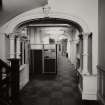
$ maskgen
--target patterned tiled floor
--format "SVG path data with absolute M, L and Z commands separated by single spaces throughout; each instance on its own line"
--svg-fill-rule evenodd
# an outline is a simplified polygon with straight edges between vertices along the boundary
M 73 68 L 73 67 L 67 59 L 67 58 L 60 56 L 59 55 L 58 62 L 58 72 L 56 76 L 52 75 L 43 75 L 39 77 L 34 78 L 31 82 L 28 83 L 26 87 L 22 90 L 20 96 L 21 104 L 24 105 L 80 105 L 81 101 L 81 95 L 78 89 L 78 79 L 76 75 L 76 71 Z

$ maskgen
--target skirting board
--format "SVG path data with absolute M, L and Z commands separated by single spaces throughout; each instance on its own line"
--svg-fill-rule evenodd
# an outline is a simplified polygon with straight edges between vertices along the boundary
M 99 102 L 100 100 L 102 104 L 105 105 L 105 101 L 101 95 L 99 94 L 97 95 Z
M 87 100 L 97 100 L 97 76 L 91 75 L 87 76 L 81 75 L 82 77 L 82 81 L 81 80 L 79 86 L 78 86 L 80 91 L 82 95 L 82 99 Z M 81 87 L 81 82 L 82 82 L 82 86 Z
M 97 95 L 95 94 L 86 94 L 82 93 L 82 99 L 85 100 L 97 100 Z

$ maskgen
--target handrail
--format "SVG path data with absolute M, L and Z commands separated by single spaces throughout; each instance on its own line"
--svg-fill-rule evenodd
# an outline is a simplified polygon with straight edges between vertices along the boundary
M 9 105 L 9 99 L 10 95 L 9 96 L 10 82 L 10 78 L 11 68 L 7 63 L 0 59 L 0 101 L 1 103 L 1 100 L 4 105 Z M 5 71 L 2 70 L 5 69 Z M 6 95 L 5 96 L 5 94 L 6 94 Z M 4 102 L 5 102 L 5 103 L 4 104 Z M 7 104 L 7 103 L 8 103 L 8 104 Z
M 4 101 L 9 104 L 6 104 L 9 105 L 10 104 L 11 105 L 11 103 L 15 103 L 14 102 L 18 96 L 19 90 L 19 59 L 10 59 L 11 65 L 12 66 L 10 66 L 2 60 L 0 58 L 0 99 L 6 100 Z

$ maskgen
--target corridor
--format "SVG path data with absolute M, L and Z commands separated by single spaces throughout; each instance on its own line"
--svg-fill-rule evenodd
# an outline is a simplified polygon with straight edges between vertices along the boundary
M 58 72 L 57 76 L 51 75 L 46 75 L 34 78 L 31 82 L 29 82 L 21 92 L 20 95 L 21 104 L 24 105 L 79 105 L 79 104 L 81 101 L 81 97 L 80 93 L 78 89 L 78 81 L 76 76 L 76 72 L 66 57 L 59 55 L 58 60 Z

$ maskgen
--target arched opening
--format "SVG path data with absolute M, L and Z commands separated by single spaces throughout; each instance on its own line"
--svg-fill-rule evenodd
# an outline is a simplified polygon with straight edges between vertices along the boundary
M 68 65 L 72 65 L 70 66 L 74 68 L 73 74 L 77 74 L 77 68 L 79 72 L 84 72 L 84 74 L 89 74 L 92 72 L 88 71 L 88 46 L 87 48 L 88 42 L 88 36 L 90 35 L 89 30 L 86 24 L 78 18 L 64 14 L 60 13 L 50 13 L 48 17 L 44 17 L 42 13 L 37 13 L 33 15 L 33 14 L 29 12 L 30 13 L 23 14 L 15 18 L 3 27 L 4 32 L 8 34 L 9 32 L 10 36 L 10 58 L 15 58 L 20 59 L 20 89 L 24 89 L 23 88 L 29 81 L 29 77 L 32 77 L 31 73 L 32 75 L 33 73 L 35 78 L 37 73 L 38 74 L 44 74 L 48 73 L 48 75 L 51 74 L 50 77 L 51 77 L 52 73 L 56 74 L 56 78 L 58 78 L 56 82 L 54 82 L 54 88 L 56 87 L 55 84 L 58 84 L 57 89 L 62 83 L 63 81 L 67 81 L 65 79 L 61 80 L 61 82 L 59 82 L 62 77 L 66 78 L 66 79 L 73 76 L 74 75 L 69 75 L 69 73 L 70 69 Z M 43 87 L 45 82 L 45 81 L 41 82 L 35 82 L 35 84 L 42 84 Z M 69 82 L 73 85 L 69 80 L 71 79 L 69 79 L 67 83 L 68 86 Z M 75 78 L 72 79 L 76 80 L 77 79 L 77 75 Z M 52 58 L 52 55 L 54 55 L 54 58 Z M 46 81 L 50 84 L 53 82 L 49 83 L 50 82 Z M 43 79 L 47 80 L 46 79 L 47 78 L 43 78 Z M 50 89 L 46 87 L 45 85 L 45 88 Z M 81 84 L 82 88 L 83 84 Z M 39 86 L 40 89 L 40 85 L 35 86 Z M 61 92 L 58 94 L 62 94 Z M 77 87 L 77 84 L 73 84 L 76 85 Z M 69 88 L 69 86 L 66 87 Z M 65 88 L 64 91 L 66 91 Z M 85 63 L 82 62 L 84 61 Z M 63 66 L 58 66 L 61 65 Z M 52 79 L 48 78 L 47 79 Z
M 23 73 L 20 74 L 21 78 L 21 82 L 22 81 L 25 79 L 22 77 L 26 76 L 25 78 L 33 77 L 37 80 L 34 81 L 35 87 L 41 88 L 42 89 L 38 91 L 33 95 L 38 95 L 38 92 L 42 91 L 44 88 L 50 89 L 53 88 L 55 89 L 56 87 L 59 89 L 59 85 L 63 85 L 62 83 L 69 85 L 69 83 L 76 85 L 75 84 L 75 82 L 71 81 L 69 81 L 70 77 L 72 77 L 72 75 L 68 75 L 71 73 L 69 72 L 73 72 L 73 75 L 78 72 L 75 70 L 79 69 L 82 70 L 83 68 L 83 54 L 82 56 L 83 50 L 83 38 L 82 33 L 84 32 L 81 26 L 77 23 L 76 22 L 65 19 L 59 18 L 37 18 L 37 19 L 26 21 L 23 22 L 17 25 L 14 30 L 15 33 L 20 33 L 19 39 L 20 38 L 21 38 L 20 43 L 20 49 L 16 48 L 19 50 L 20 50 L 20 55 L 16 54 L 18 55 L 16 56 L 20 58 L 20 65 L 29 64 L 29 70 L 25 75 L 26 70 L 25 69 L 25 73 L 23 69 Z M 25 84 L 24 82 L 20 84 L 22 89 L 25 85 Z M 49 84 L 53 84 L 53 86 L 49 88 L 48 85 Z M 60 88 L 63 88 L 65 92 L 65 86 L 60 86 Z M 77 75 L 74 79 L 78 82 L 77 77 Z M 73 71 L 69 70 L 72 69 L 69 67 L 72 67 Z M 71 88 L 68 86 L 66 86 L 66 88 Z M 43 91 L 41 94 L 44 92 L 45 92 L 46 95 L 46 91 Z M 59 92 L 59 94 L 62 94 L 62 92 Z M 47 82 L 49 83 L 46 85 L 45 84 Z M 31 95 L 33 94 L 28 94 L 28 96 Z M 63 77 L 67 79 L 62 79 Z M 60 81 L 60 78 L 62 82 L 58 82 Z M 52 80 L 54 83 L 54 84 L 51 82 Z M 56 94 L 57 94 L 55 91 L 53 92 Z M 67 81 L 67 83 L 65 82 L 62 81 Z M 58 85 L 55 86 L 55 83 L 56 84 Z M 67 100 L 64 98 L 63 96 L 64 100 Z M 47 80 L 50 79 L 51 81 Z M 62 96 L 63 95 L 59 96 L 62 97 Z M 54 74 L 53 76 L 51 75 Z M 42 87 L 39 86 L 41 85 Z M 27 77 L 26 75 L 27 73 Z M 43 76 L 44 74 L 44 78 Z
M 61 52 L 61 54 L 66 56 L 71 62 L 75 67 L 76 69 L 77 65 L 77 57 L 78 59 L 78 64 L 80 64 L 80 58 L 81 54 L 80 49 L 80 41 L 79 36 L 83 31 L 82 27 L 77 23 L 76 22 L 65 19 L 57 18 L 51 18 L 47 17 L 45 18 L 41 18 L 28 21 L 21 23 L 16 27 L 14 31 L 17 33 L 24 33 L 28 36 L 25 36 L 28 38 L 31 51 L 32 50 L 41 50 L 43 53 L 42 49 L 44 49 L 45 43 L 47 46 L 47 44 L 51 46 L 52 45 L 54 44 L 57 45 L 57 50 L 55 54 L 56 54 L 56 58 L 59 52 Z M 21 58 L 24 59 L 25 59 L 24 55 L 28 56 L 26 55 L 28 54 L 23 54 L 23 57 L 21 54 Z M 40 69 L 44 67 L 43 63 L 42 62 L 38 63 L 42 65 L 42 67 Z M 34 69 L 33 65 L 30 66 Z M 43 59 L 43 57 L 40 58 Z M 34 58 L 33 62 L 35 60 Z M 41 70 L 41 71 L 45 71 L 43 70 Z M 40 52 L 39 55 L 41 54 Z M 32 62 L 30 63 L 33 64 Z M 24 47 L 23 49 L 25 49 Z M 48 50 L 47 48 L 46 50 Z M 23 50 L 22 52 L 24 52 Z M 30 56 L 32 56 L 31 54 Z M 40 71 L 39 69 L 39 73 Z M 58 50 L 59 49 L 61 50 Z

